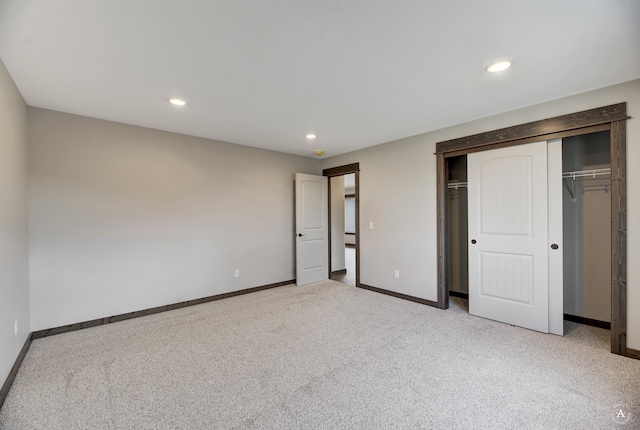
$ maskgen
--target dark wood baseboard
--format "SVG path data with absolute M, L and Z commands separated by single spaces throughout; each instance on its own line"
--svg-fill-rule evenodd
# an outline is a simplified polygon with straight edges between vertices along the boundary
M 347 269 L 343 269 L 341 270 L 333 271 L 331 272 L 331 276 L 338 275 L 343 275 L 347 273 Z
M 33 337 L 32 333 L 30 333 L 27 338 L 15 362 L 0 391 L 0 410 L 4 402 L 14 381 L 19 369 L 30 346 L 32 341 Z
M 138 311 L 82 322 L 72 324 L 33 332 L 31 337 L 35 339 L 73 331 L 102 325 L 158 313 L 200 304 L 255 292 L 291 284 L 295 283 L 295 279 L 293 280 L 285 281 L 222 294 L 161 306 Z
M 454 291 L 449 290 L 449 295 L 452 296 L 461 298 L 466 299 L 470 298 L 469 297 L 468 293 L 465 293 Z
M 366 289 L 372 291 L 383 294 L 406 300 L 430 306 L 434 307 L 439 308 L 438 303 L 433 301 L 399 293 L 375 287 L 364 284 L 357 285 L 358 288 Z
M 564 320 L 592 326 L 609 330 L 611 329 L 611 323 L 609 322 L 586 318 L 572 315 L 564 313 Z
M 640 351 L 634 349 L 628 348 L 626 348 L 627 356 L 634 359 L 640 360 Z

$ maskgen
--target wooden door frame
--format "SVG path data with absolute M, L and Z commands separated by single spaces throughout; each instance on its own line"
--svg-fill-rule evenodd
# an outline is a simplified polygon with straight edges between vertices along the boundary
M 625 102 L 492 131 L 436 143 L 437 171 L 437 191 L 438 303 L 438 307 L 446 310 L 449 306 L 448 253 L 447 184 L 448 158 L 474 152 L 591 133 L 606 130 L 610 131 L 611 177 L 611 250 L 612 254 L 611 287 L 612 300 L 611 329 L 611 352 L 617 354 L 640 359 L 640 352 L 628 349 L 626 345 L 627 315 L 627 237 L 626 233 L 627 223 L 626 214 L 627 210 L 626 197 L 627 193 L 626 178 L 626 119 L 628 119 Z
M 359 163 L 355 163 L 326 169 L 323 170 L 323 176 L 329 177 L 328 184 L 328 202 L 329 206 L 328 211 L 328 218 L 329 238 L 328 242 L 329 252 L 329 263 L 328 276 L 330 280 L 331 272 L 332 247 L 331 240 L 331 178 L 334 177 L 346 175 L 351 173 L 355 174 L 355 212 L 356 234 L 355 243 L 356 275 L 355 286 L 360 287 L 360 242 L 359 203 L 360 199 L 359 194 Z

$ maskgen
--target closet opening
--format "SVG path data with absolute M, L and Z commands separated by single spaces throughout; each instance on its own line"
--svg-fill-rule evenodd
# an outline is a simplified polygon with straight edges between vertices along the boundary
M 447 209 L 448 217 L 448 238 L 449 248 L 448 252 L 449 262 L 448 278 L 449 282 L 449 295 L 468 300 L 468 227 L 467 162 L 466 154 L 449 158 L 447 175 L 448 181 Z M 463 306 L 464 302 L 458 301 Z
M 563 293 L 564 320 L 610 329 L 611 323 L 611 178 L 610 131 L 605 131 L 564 138 L 562 142 L 563 192 Z

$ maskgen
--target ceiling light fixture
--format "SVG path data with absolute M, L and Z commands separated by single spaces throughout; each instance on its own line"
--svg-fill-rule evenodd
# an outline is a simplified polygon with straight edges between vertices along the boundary
M 492 64 L 486 67 L 486 71 L 493 73 L 503 71 L 507 69 L 511 66 L 511 62 L 509 61 L 501 61 Z
M 306 137 L 307 139 L 312 140 L 316 138 L 317 136 L 315 134 L 309 133 L 311 134 L 307 134 Z
M 170 103 L 176 106 L 185 106 L 186 104 L 187 103 L 183 100 L 175 98 L 168 99 Z

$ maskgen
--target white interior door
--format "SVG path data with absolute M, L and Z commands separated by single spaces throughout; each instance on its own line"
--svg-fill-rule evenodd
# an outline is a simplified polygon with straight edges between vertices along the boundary
M 549 332 L 548 210 L 547 141 L 468 154 L 468 172 L 469 278 L 469 309 L 471 314 L 543 332 Z
M 328 200 L 327 177 L 296 173 L 295 177 L 296 239 L 296 285 L 303 285 L 328 279 L 328 217 L 327 213 L 328 207 Z

